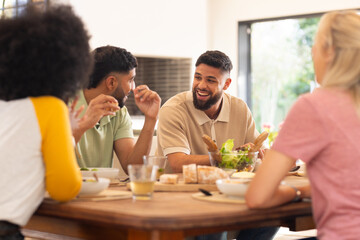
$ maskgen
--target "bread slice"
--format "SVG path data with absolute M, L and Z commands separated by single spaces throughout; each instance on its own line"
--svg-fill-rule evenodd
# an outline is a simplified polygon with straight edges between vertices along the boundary
M 190 164 L 188 165 L 183 165 L 183 174 L 184 182 L 187 183 L 197 183 L 198 181 L 197 171 L 196 164 Z
M 228 174 L 223 170 L 219 168 L 211 166 L 200 166 L 202 165 L 198 166 L 197 167 L 198 183 L 201 184 L 215 184 L 216 180 L 221 179 L 225 179 L 229 178 Z
M 159 179 L 160 183 L 167 184 L 177 184 L 178 180 L 178 175 L 176 174 L 162 174 Z

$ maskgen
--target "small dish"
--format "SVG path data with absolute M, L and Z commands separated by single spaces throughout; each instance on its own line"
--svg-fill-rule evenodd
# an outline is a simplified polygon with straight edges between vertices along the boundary
M 82 177 L 92 177 L 94 172 L 95 173 L 96 173 L 98 177 L 103 178 L 116 178 L 118 177 L 119 169 L 117 168 L 82 168 L 80 169 L 81 171 Z M 86 169 L 88 170 L 85 170 Z
M 104 190 L 109 186 L 110 182 L 111 181 L 107 178 L 98 178 L 98 181 L 96 181 L 94 177 L 83 177 L 83 180 L 81 189 L 79 193 L 80 196 L 85 195 L 94 195 L 99 193 Z
M 221 193 L 225 194 L 227 197 L 236 199 L 240 199 L 244 198 L 246 192 L 249 184 L 251 181 L 251 179 L 220 179 L 216 181 L 216 183 L 217 187 Z

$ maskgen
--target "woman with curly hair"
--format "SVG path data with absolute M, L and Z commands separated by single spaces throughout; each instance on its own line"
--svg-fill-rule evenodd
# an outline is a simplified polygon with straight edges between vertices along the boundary
M 0 188 L 2 192 L 0 199 L 0 239 L 24 239 L 20 231 L 20 226 L 25 225 L 43 199 L 46 190 L 53 199 L 59 201 L 68 201 L 77 195 L 81 187 L 81 175 L 76 161 L 71 134 L 68 109 L 65 103 L 68 99 L 73 97 L 78 90 L 86 86 L 92 63 L 88 41 L 89 37 L 82 22 L 73 12 L 70 7 L 58 6 L 43 12 L 30 6 L 20 17 L 0 20 L 0 153 L 0 166 L 2 170 L 0 177 Z
M 360 234 L 360 176 L 358 172 L 360 168 L 360 151 L 358 145 L 360 136 L 360 17 L 355 11 L 341 11 L 326 13 L 321 19 L 313 48 L 313 59 L 317 82 L 322 86 L 311 93 L 300 97 L 289 113 L 271 150 L 266 153 L 263 163 L 249 187 L 246 195 L 247 205 L 251 208 L 267 208 L 293 201 L 297 201 L 304 197 L 312 196 L 313 213 L 317 228 L 319 239 L 358 239 Z M 301 159 L 307 163 L 307 171 L 311 185 L 297 188 L 293 186 L 279 185 L 283 178 L 297 159 Z

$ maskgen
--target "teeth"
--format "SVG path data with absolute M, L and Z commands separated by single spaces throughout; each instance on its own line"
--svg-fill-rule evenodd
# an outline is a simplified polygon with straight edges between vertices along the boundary
M 209 94 L 205 93 L 198 92 L 199 95 L 202 96 L 207 96 Z

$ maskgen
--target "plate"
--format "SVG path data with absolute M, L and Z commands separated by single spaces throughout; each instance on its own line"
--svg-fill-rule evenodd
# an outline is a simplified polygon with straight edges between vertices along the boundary
M 108 178 L 98 178 L 98 181 L 94 180 L 96 179 L 92 177 L 83 177 L 83 180 L 80 192 L 79 191 L 79 196 L 96 194 L 99 193 L 107 188 L 108 188 L 110 181 Z
M 117 168 L 86 168 L 89 170 L 81 170 L 82 177 L 93 177 L 93 173 L 96 173 L 97 176 L 101 178 L 116 178 L 118 177 L 119 169 Z

